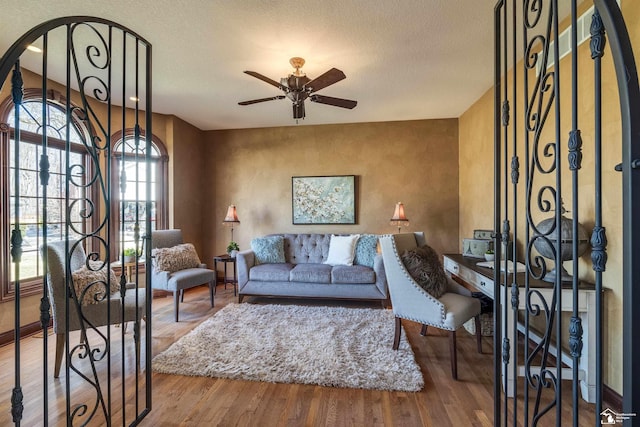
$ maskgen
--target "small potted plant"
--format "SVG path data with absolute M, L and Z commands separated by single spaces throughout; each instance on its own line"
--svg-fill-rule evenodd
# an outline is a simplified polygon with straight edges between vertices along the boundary
M 227 252 L 229 255 L 230 256 L 235 258 L 236 255 L 239 250 L 240 249 L 238 244 L 234 241 L 232 241 L 228 244 L 227 248 Z
M 127 248 L 123 250 L 124 259 L 124 263 L 132 263 L 136 261 L 137 254 L 135 248 Z
M 484 259 L 485 257 L 486 261 L 492 261 L 495 259 L 495 255 L 493 250 L 492 249 L 488 249 L 484 254 Z

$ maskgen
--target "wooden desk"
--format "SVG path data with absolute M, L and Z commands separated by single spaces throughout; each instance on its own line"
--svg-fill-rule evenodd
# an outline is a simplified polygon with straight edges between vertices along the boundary
M 595 402 L 596 380 L 595 376 L 596 332 L 596 318 L 595 285 L 581 283 L 578 294 L 578 312 L 582 322 L 583 334 L 583 345 L 582 354 L 579 360 L 580 384 L 581 393 L 584 400 L 591 403 Z M 476 266 L 476 263 L 485 260 L 465 257 L 459 254 L 444 254 L 444 268 L 447 273 L 460 279 L 471 288 L 477 290 L 494 299 L 494 292 L 493 269 Z M 507 319 L 502 321 L 502 336 L 513 340 L 515 328 L 524 333 L 524 326 L 514 320 L 510 301 Z M 508 397 L 514 396 L 514 385 L 512 360 L 512 350 L 507 365 L 503 365 L 503 386 Z M 535 289 L 549 305 L 553 295 L 553 284 L 538 280 L 530 279 L 530 288 Z M 572 287 L 570 283 L 562 286 L 562 312 L 572 312 L 573 308 Z M 524 311 L 526 307 L 526 298 L 524 286 L 525 280 L 525 273 L 518 273 L 516 281 L 519 285 L 519 311 Z M 573 367 L 573 359 L 567 354 L 561 351 L 559 359 L 569 367 Z M 541 342 L 541 337 L 530 329 L 529 334 L 531 339 L 537 343 Z M 562 378 L 570 380 L 572 376 L 571 370 L 563 369 Z M 558 357 L 558 352 L 556 347 L 552 345 L 549 350 Z M 501 301 L 504 301 L 504 286 L 501 286 Z M 520 366 L 519 375 L 524 377 L 524 369 Z M 508 382 L 504 385 L 505 369 L 507 373 Z M 510 296 L 511 291 L 510 286 L 507 291 Z M 509 277 L 509 284 L 513 280 Z

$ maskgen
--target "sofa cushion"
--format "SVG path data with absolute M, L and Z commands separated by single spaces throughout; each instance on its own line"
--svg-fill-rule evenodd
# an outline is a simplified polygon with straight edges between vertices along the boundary
M 249 271 L 249 279 L 259 281 L 275 281 L 273 282 L 289 281 L 290 272 L 294 265 L 287 263 L 276 263 L 272 264 L 262 264 L 252 267 Z
M 371 284 L 376 282 L 376 276 L 373 269 L 362 265 L 356 265 L 352 266 L 333 266 L 331 273 L 331 282 L 335 284 Z
M 255 255 L 256 264 L 277 263 L 285 263 L 284 248 L 284 240 L 282 236 L 274 235 L 256 238 L 251 241 L 251 248 Z
M 285 246 L 285 256 L 286 262 L 290 262 L 295 264 L 306 263 L 323 263 L 327 257 L 331 235 L 329 234 L 284 234 Z
M 377 253 L 378 236 L 370 234 L 362 234 L 358 240 L 356 246 L 354 259 L 353 264 L 356 265 L 362 265 L 373 268 L 375 257 Z
M 332 265 L 353 265 L 353 259 L 354 259 L 356 243 L 360 236 L 357 234 L 353 235 L 343 236 L 332 235 L 331 238 L 328 255 L 325 264 Z
M 330 265 L 320 264 L 298 264 L 291 270 L 289 278 L 291 282 L 323 283 L 331 284 L 331 271 L 332 267 Z
M 184 244 L 180 244 L 172 247 L 156 248 L 152 250 L 152 255 L 154 258 L 154 267 L 156 271 L 166 271 L 171 273 L 189 268 L 196 268 L 200 266 L 200 260 L 194 246 L 188 242 Z
M 430 246 L 426 245 L 411 250 L 405 251 L 401 257 L 403 264 L 416 283 L 435 298 L 438 298 L 446 292 L 447 286 L 447 277 L 437 254 Z

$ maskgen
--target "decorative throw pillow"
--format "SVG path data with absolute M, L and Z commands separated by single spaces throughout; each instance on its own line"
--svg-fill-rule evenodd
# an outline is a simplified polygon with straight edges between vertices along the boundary
M 356 265 L 362 265 L 367 266 L 373 268 L 375 257 L 377 253 L 378 235 L 364 234 L 366 235 L 361 235 L 357 242 L 355 250 L 355 254 L 353 264 Z
M 447 291 L 447 278 L 437 253 L 429 245 L 425 245 L 418 248 L 406 251 L 401 257 L 404 265 L 407 270 L 416 283 L 435 298 L 438 298 Z
M 76 271 L 72 272 L 72 281 L 77 296 L 80 301 L 81 305 L 96 304 L 104 299 L 105 291 L 107 284 L 107 266 L 101 261 L 90 261 L 89 262 L 90 267 L 88 269 L 86 264 Z M 117 292 L 120 288 L 117 278 L 113 270 L 109 269 L 109 295 Z
M 194 246 L 189 243 L 186 243 L 166 248 L 157 248 L 152 250 L 152 256 L 155 258 L 154 267 L 156 271 L 166 271 L 171 273 L 189 268 L 196 268 L 200 266 L 200 260 Z
M 353 265 L 353 261 L 355 253 L 355 247 L 360 235 L 356 234 L 355 235 L 343 236 L 332 235 L 331 237 L 327 259 L 324 263 L 331 265 Z
M 266 237 L 254 238 L 251 242 L 251 248 L 254 253 L 256 264 L 277 263 L 285 263 L 284 246 L 284 240 L 283 236 L 264 236 Z

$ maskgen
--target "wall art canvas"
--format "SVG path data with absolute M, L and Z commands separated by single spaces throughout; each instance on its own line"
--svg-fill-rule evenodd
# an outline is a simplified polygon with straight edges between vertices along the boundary
M 355 175 L 344 175 L 342 176 L 318 176 L 292 177 L 292 212 L 293 224 L 356 224 L 355 201 Z

